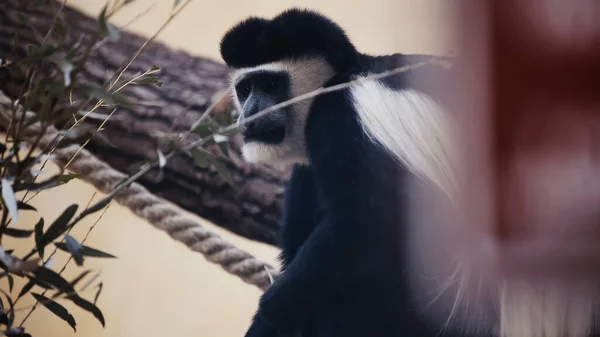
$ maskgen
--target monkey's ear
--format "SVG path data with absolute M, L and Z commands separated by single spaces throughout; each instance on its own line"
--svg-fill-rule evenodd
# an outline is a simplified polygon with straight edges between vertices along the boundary
M 262 62 L 262 58 L 264 39 L 269 20 L 256 17 L 252 17 L 243 21 L 232 28 L 225 34 L 220 43 L 220 52 L 223 59 L 230 67 L 236 68 L 253 66 Z

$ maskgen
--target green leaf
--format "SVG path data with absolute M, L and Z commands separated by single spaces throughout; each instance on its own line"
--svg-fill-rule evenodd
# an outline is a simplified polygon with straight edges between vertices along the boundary
M 155 84 L 159 87 L 161 87 L 163 83 L 163 82 L 158 81 L 159 76 L 148 76 L 134 82 L 132 83 L 137 84 Z
M 34 228 L 35 236 L 34 235 L 36 246 L 36 248 L 40 257 L 43 259 L 45 245 L 43 245 L 43 234 L 44 220 L 45 219 L 41 218 L 40 219 Z
M 143 166 L 147 165 L 147 163 L 145 162 L 138 162 L 136 163 L 130 164 L 126 169 L 127 174 L 132 175 L 137 173 L 141 170 Z
M 91 270 L 87 270 L 83 272 L 78 276 L 70 282 L 70 283 L 73 288 L 86 276 L 91 272 Z
M 93 303 L 96 304 L 99 297 L 102 291 L 103 287 L 103 283 L 101 282 L 98 286 L 98 290 L 96 294 L 95 295 Z
M 26 93 L 23 108 L 24 111 L 31 111 L 31 109 L 35 104 L 41 102 L 42 98 L 47 96 L 46 89 L 49 84 L 48 79 L 43 76 L 38 76 L 35 81 L 33 88 Z M 36 115 L 35 121 L 39 120 L 39 116 Z
M 79 174 L 74 173 L 71 173 L 67 174 L 61 175 L 58 177 L 58 181 L 62 183 L 66 183 L 74 179 L 79 178 Z
M 208 122 L 207 124 L 206 122 L 199 125 L 193 127 L 191 131 L 197 134 L 201 137 L 203 138 L 208 136 L 212 134 L 216 131 L 218 130 L 218 126 L 216 126 L 212 123 Z
M 13 237 L 18 238 L 26 238 L 30 236 L 35 231 L 31 230 L 24 230 L 12 228 L 5 228 L 3 234 Z
M 112 93 L 108 92 L 100 86 L 96 85 L 89 85 L 84 87 L 85 92 L 92 97 L 103 100 L 105 105 L 116 105 L 129 108 L 133 107 L 133 104 L 127 100 L 124 96 L 118 93 Z
M 115 42 L 119 41 L 121 36 L 120 32 L 117 27 L 116 28 L 113 24 L 107 23 L 106 28 L 106 35 L 107 33 L 109 39 L 111 42 Z
M 69 252 L 68 247 L 67 249 L 66 243 L 62 242 L 56 242 L 54 243 L 56 247 L 60 250 L 67 252 Z
M 26 56 L 20 61 L 24 64 L 29 65 L 34 64 L 39 61 L 45 59 L 59 51 L 59 49 L 54 46 L 48 45 L 44 45 L 40 47 L 33 46 L 29 46 Z
M 8 274 L 7 273 L 7 277 L 9 285 L 9 290 L 12 294 L 12 292 L 14 285 L 14 279 L 12 275 Z
M 40 280 L 50 285 L 60 293 L 65 293 L 63 292 L 71 293 L 75 293 L 75 290 L 71 284 L 60 275 L 54 271 L 45 267 L 41 266 L 32 274 L 36 280 Z
M 112 200 L 112 198 L 105 197 L 105 198 L 101 200 L 87 209 L 82 212 L 82 217 L 85 216 L 92 214 L 102 209 L 108 205 Z
M 74 318 L 68 311 L 68 310 L 61 305 L 54 301 L 40 294 L 35 293 L 31 293 L 34 298 L 50 311 L 60 318 L 67 322 L 76 332 L 76 322 Z
M 175 0 L 173 6 L 173 8 L 176 8 L 181 2 L 181 0 Z
M 102 313 L 98 307 L 95 304 L 88 301 L 78 296 L 68 296 L 67 298 L 69 299 L 75 304 L 81 308 L 93 314 L 98 320 L 102 325 L 104 328 L 105 324 L 105 320 Z
M 93 248 L 83 245 L 81 245 L 80 254 L 83 256 L 91 257 L 106 258 L 116 258 L 116 256 L 109 254 Z M 59 242 L 60 243 L 55 243 L 56 247 L 61 250 L 66 252 L 70 252 L 65 243 Z
M 224 126 L 229 126 L 235 123 L 234 119 L 233 118 L 234 114 L 232 111 L 234 110 L 229 110 L 229 111 L 222 113 L 223 118 Z
M 116 148 L 116 147 L 110 140 L 110 139 L 100 132 L 95 132 L 92 136 L 94 140 L 96 140 L 103 145 L 105 145 L 109 147 Z
M 229 151 L 226 143 L 218 143 L 218 145 L 224 157 L 229 157 Z
M 10 294 L 6 293 L 7 292 L 1 289 L 0 288 L 0 292 L 4 294 L 9 304 L 8 317 L 8 322 L 7 326 L 12 326 L 15 316 L 14 303 L 11 298 Z M 2 305 L 3 307 L 5 306 L 3 305 Z
M 160 69 L 157 65 L 153 65 L 148 69 L 151 71 L 153 71 L 160 70 Z
M 96 131 L 96 127 L 92 125 L 88 124 L 81 124 L 68 130 L 63 130 L 59 131 L 59 133 L 68 139 L 75 140 L 79 139 L 83 137 L 90 137 Z
M 74 59 L 77 55 L 78 51 L 80 51 L 81 45 L 81 39 L 74 44 L 74 45 L 70 47 L 66 54 L 66 58 L 70 60 Z
M 84 256 L 102 258 L 118 258 L 115 256 L 96 249 L 83 245 L 81 250 L 81 254 Z
M 68 183 L 69 181 L 79 177 L 77 174 L 68 174 L 60 175 L 58 174 L 53 176 L 42 182 L 36 183 L 29 183 L 21 184 L 18 190 L 40 191 L 59 186 Z
M 54 287 L 50 284 L 42 280 L 41 280 L 29 275 L 26 275 L 27 278 L 36 285 L 48 290 L 54 289 Z
M 230 184 L 233 184 L 233 179 L 228 169 L 223 162 L 201 147 L 197 147 L 192 150 L 192 155 L 196 161 L 195 157 L 201 158 L 205 158 L 209 163 L 213 165 L 213 166 L 225 181 Z M 193 154 L 196 153 L 196 155 Z
M 207 156 L 205 152 L 197 149 L 192 149 L 190 152 L 194 161 L 197 166 L 204 169 L 208 167 L 209 165 L 209 161 Z
M 232 185 L 233 185 L 233 178 L 230 173 L 229 170 L 222 161 L 214 157 L 210 157 L 209 159 L 211 163 L 215 168 L 217 171 L 226 182 Z
M 68 32 L 68 27 L 63 23 L 59 21 L 57 21 L 54 26 L 54 31 L 59 37 L 63 38 L 67 36 Z
M 17 201 L 18 208 L 21 210 L 37 211 L 38 210 L 34 207 L 30 205 L 20 201 Z
M 99 30 L 103 37 L 104 36 L 108 36 L 108 23 L 106 17 L 107 12 L 108 8 L 108 2 L 102 9 L 99 15 L 98 20 L 98 25 Z
M 52 101 L 50 95 L 46 94 L 46 96 L 40 97 L 39 102 L 41 105 L 40 107 L 36 109 L 37 117 L 39 121 L 43 122 L 47 122 L 51 120 L 52 114 L 51 115 L 52 107 L 51 109 Z
M 18 210 L 17 203 L 13 189 L 11 184 L 7 179 L 2 179 L 2 196 L 4 203 L 8 209 L 13 223 L 16 223 L 18 218 Z
M 77 265 L 79 266 L 83 265 L 83 261 L 84 261 L 81 251 L 82 247 L 79 242 L 71 236 L 67 234 L 66 236 L 65 234 L 65 243 L 66 247 L 71 254 Z
M 73 217 L 78 209 L 78 205 L 74 204 L 65 209 L 61 215 L 52 223 L 48 229 L 44 234 L 40 240 L 41 241 L 41 245 L 45 246 L 52 242 L 65 232 L 67 230 L 69 222 Z
M 17 298 L 19 298 L 23 296 L 31 290 L 35 284 L 35 282 L 31 280 L 29 280 L 23 287 L 19 293 Z

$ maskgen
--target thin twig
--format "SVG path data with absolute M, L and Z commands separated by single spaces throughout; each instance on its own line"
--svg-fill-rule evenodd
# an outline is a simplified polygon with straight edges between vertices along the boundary
M 123 74 L 146 48 L 150 42 L 154 40 L 168 25 L 182 10 L 190 4 L 194 0 L 188 0 L 179 7 L 179 8 L 175 10 L 154 34 L 148 39 L 144 43 L 138 50 L 123 69 L 117 72 L 118 74 L 116 78 L 113 83 L 109 84 L 109 90 L 113 88 L 119 80 Z
M 169 134 L 173 132 L 179 121 L 182 118 L 186 115 L 190 108 L 194 103 L 194 97 L 192 97 L 188 102 L 186 105 L 174 119 L 166 133 L 167 134 Z
M 176 18 L 179 14 L 186 6 L 194 0 L 188 0 L 171 14 L 168 18 L 154 34 L 144 42 L 142 46 L 137 50 L 127 63 L 119 67 L 113 76 L 107 81 L 105 85 L 108 85 L 108 91 L 112 90 L 119 80 L 124 73 L 146 48 L 150 43 L 154 41 L 159 34 L 169 25 L 172 20 Z M 70 127 L 72 128 L 79 124 L 85 120 L 89 114 L 99 108 L 105 101 L 101 99 L 100 101 L 96 103 L 94 107 L 77 121 L 79 122 Z M 91 101 L 91 97 L 82 104 L 82 111 Z
M 89 142 L 92 139 L 93 135 L 92 135 L 82 144 L 68 162 L 63 166 L 63 170 L 67 168 L 75 158 L 78 154 Z M 104 126 L 107 122 L 117 110 L 117 108 L 114 108 L 108 116 L 102 122 L 98 127 L 95 132 L 100 132 L 103 128 Z
M 148 13 L 151 9 L 155 7 L 156 3 L 157 2 L 154 2 L 147 8 L 143 11 L 139 13 L 133 18 L 129 21 L 120 27 L 119 28 L 120 30 L 124 30 L 129 26 L 135 22 Z M 94 46 L 93 50 L 96 50 L 102 47 L 109 39 L 110 38 L 106 37 L 100 41 Z
M 171 14 L 167 20 L 159 29 L 155 34 L 146 40 L 144 44 L 140 47 L 125 66 L 121 66 L 122 70 L 121 70 L 117 79 L 109 89 L 117 82 L 120 77 L 143 51 L 149 43 L 153 41 L 180 12 L 193 0 L 189 0 L 182 4 L 177 10 Z M 74 123 L 68 130 L 70 130 L 79 125 L 84 121 L 89 114 L 97 109 L 103 104 L 104 100 L 100 100 L 100 101 L 96 103 L 94 107 L 83 116 Z M 64 135 L 60 135 L 58 139 L 54 144 L 53 148 L 49 152 L 50 155 L 57 149 L 60 142 L 64 139 Z M 45 159 L 42 165 L 44 168 L 48 160 L 49 159 Z M 84 106 L 88 104 L 91 99 L 89 99 L 82 105 Z M 112 79 L 108 79 L 107 83 L 110 83 Z M 119 90 L 123 88 L 123 86 L 118 89 Z M 73 157 L 69 163 L 75 158 Z M 84 144 L 82 147 L 86 145 Z
M 223 98 L 224 98 L 231 93 L 232 87 L 230 86 L 225 91 L 221 93 L 218 97 L 207 109 L 191 127 L 190 130 L 194 129 L 202 123 L 205 119 L 209 117 L 209 116 L 217 105 L 221 102 Z
M 51 25 L 43 39 L 41 45 L 44 45 L 47 41 L 51 34 L 58 20 L 58 19 L 68 0 L 63 0 L 58 10 L 53 18 Z

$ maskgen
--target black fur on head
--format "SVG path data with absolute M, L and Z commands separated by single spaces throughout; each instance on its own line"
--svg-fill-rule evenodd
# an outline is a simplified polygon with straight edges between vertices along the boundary
M 313 11 L 294 8 L 285 11 L 274 18 L 270 20 L 254 17 L 249 18 L 236 25 L 227 32 L 221 41 L 220 49 L 222 58 L 230 66 L 235 68 L 250 67 L 285 59 L 298 58 L 308 56 L 323 56 L 336 72 L 342 72 L 348 70 L 356 61 L 358 53 L 342 29 L 336 24 L 327 18 Z

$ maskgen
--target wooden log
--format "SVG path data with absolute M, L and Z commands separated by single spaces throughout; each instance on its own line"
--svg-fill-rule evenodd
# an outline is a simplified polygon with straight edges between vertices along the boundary
M 160 43 L 152 42 L 124 74 L 125 78 L 147 70 L 154 64 L 161 68 L 160 79 L 163 83 L 162 87 L 147 85 L 130 85 L 122 91 L 136 102 L 133 109 L 120 108 L 105 126 L 102 138 L 93 138 L 86 148 L 118 170 L 125 171 L 133 164 L 156 159 L 159 142 L 157 132 L 182 132 L 188 129 L 211 104 L 213 97 L 227 87 L 228 69 L 224 64 L 171 49 Z M 282 197 L 289 170 L 246 164 L 241 157 L 238 138 L 234 138 L 229 147 L 230 161 L 225 162 L 234 180 L 233 186 L 226 183 L 212 167 L 206 169 L 198 168 L 189 157 L 182 155 L 170 160 L 166 167 L 163 180 L 157 181 L 150 176 L 143 177 L 139 182 L 156 194 L 226 229 L 250 239 L 274 245 L 282 210 Z M 50 26 L 60 4 L 50 0 L 42 7 L 28 8 L 30 2 L 14 0 L 4 0 L 0 10 L 0 59 L 11 60 L 14 64 L 25 56 L 27 44 L 38 45 Z M 119 42 L 108 41 L 92 51 L 82 73 L 75 80 L 80 83 L 101 85 L 131 57 L 146 40 L 142 37 L 121 30 Z M 97 20 L 66 6 L 60 16 L 71 28 L 68 34 L 72 41 L 79 39 L 89 41 L 97 28 Z M 9 66 L 0 69 L 0 89 L 13 98 L 17 97 L 25 77 L 23 69 Z M 100 109 L 101 114 L 108 111 Z

